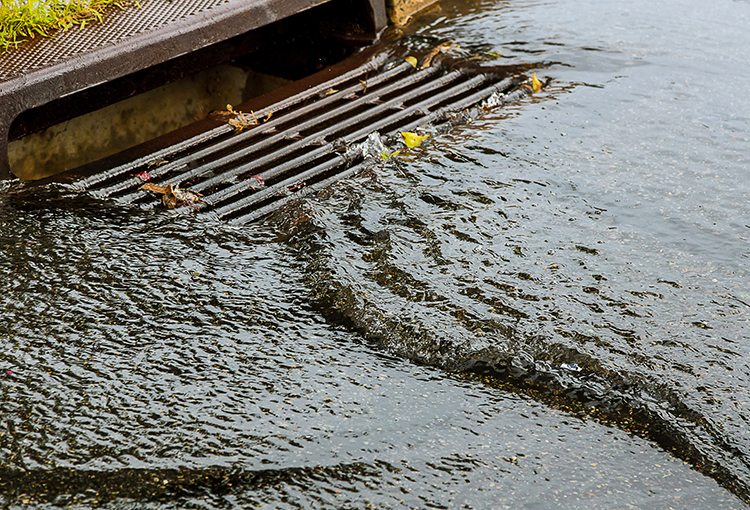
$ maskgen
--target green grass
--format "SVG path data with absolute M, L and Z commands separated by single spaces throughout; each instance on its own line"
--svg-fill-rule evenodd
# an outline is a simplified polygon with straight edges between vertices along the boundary
M 87 24 L 96 21 L 102 22 L 102 11 L 111 6 L 117 6 L 122 8 L 131 3 L 127 0 L 122 1 L 114 0 L 0 0 L 0 52 L 17 47 L 25 41 L 37 37 L 49 37 L 57 30 L 66 30 L 74 26 L 78 26 L 82 28 Z

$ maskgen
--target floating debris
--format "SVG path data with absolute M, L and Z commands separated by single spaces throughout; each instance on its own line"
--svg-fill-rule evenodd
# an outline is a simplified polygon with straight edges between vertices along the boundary
M 135 174 L 134 176 L 140 179 L 145 182 L 149 182 L 151 181 L 151 177 L 150 173 L 146 170 L 140 172 Z
M 447 52 L 450 50 L 456 50 L 461 49 L 459 45 L 451 41 L 442 43 L 437 46 L 429 53 L 422 64 L 420 69 L 424 69 L 430 66 L 434 57 L 443 52 Z
M 222 121 L 227 123 L 235 128 L 235 132 L 237 133 L 250 126 L 260 124 L 255 114 L 252 110 L 248 113 L 240 111 L 234 110 L 231 104 L 227 104 L 226 110 L 213 110 L 206 114 L 196 115 L 194 119 L 198 120 L 203 117 L 218 121 Z M 269 112 L 263 122 L 269 121 L 273 112 Z
M 235 132 L 237 133 L 250 126 L 255 125 L 259 123 L 252 109 L 249 114 L 239 111 L 235 111 L 231 105 L 232 104 L 227 104 L 227 109 L 228 113 L 236 115 L 234 117 L 228 120 L 228 125 L 229 124 L 235 128 Z M 250 120 L 249 116 L 252 116 L 252 120 Z
M 170 183 L 165 186 L 161 186 L 148 182 L 138 189 L 155 192 L 162 195 L 162 202 L 167 209 L 172 209 L 187 206 L 197 208 L 197 203 L 205 203 L 201 198 L 201 194 L 186 190 L 182 190 Z
M 156 159 L 150 162 L 146 165 L 150 168 L 154 167 L 158 167 L 162 165 L 167 163 L 167 160 L 161 159 Z
M 569 371 L 578 372 L 582 371 L 581 367 L 574 363 L 570 364 L 566 363 L 563 363 L 559 366 L 562 368 Z
M 537 78 L 536 73 L 535 71 L 532 76 L 531 85 L 527 84 L 524 84 L 520 86 L 527 89 L 531 89 L 532 93 L 536 93 L 540 91 L 543 87 L 543 83 Z
M 400 134 L 403 138 L 405 143 L 408 148 L 413 148 L 421 146 L 424 140 L 428 138 L 431 135 L 418 135 L 417 133 L 409 132 L 400 132 Z
M 538 92 L 541 90 L 542 86 L 542 82 L 537 78 L 536 73 L 536 72 L 533 73 L 532 82 L 532 89 L 534 93 Z

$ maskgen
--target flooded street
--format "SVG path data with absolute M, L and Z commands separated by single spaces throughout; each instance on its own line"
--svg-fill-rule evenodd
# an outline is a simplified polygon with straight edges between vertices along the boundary
M 750 133 L 749 4 L 741 1 L 608 3 L 570 0 L 466 2 L 445 0 L 400 33 L 416 44 L 452 41 L 474 52 L 500 52 L 499 63 L 527 65 L 550 84 L 541 92 L 484 116 L 253 225 L 234 227 L 198 214 L 124 207 L 53 185 L 42 188 L 13 184 L 0 187 L 0 497 L 3 508 L 727 508 L 746 508 L 750 497 L 750 366 L 750 180 L 746 179 Z

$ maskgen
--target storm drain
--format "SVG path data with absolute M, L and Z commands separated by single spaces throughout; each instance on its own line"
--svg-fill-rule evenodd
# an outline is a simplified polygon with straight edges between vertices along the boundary
M 388 52 L 374 56 L 359 66 L 256 111 L 240 112 L 240 108 L 213 113 L 213 117 L 226 119 L 225 123 L 164 148 L 78 180 L 73 185 L 94 195 L 145 208 L 171 206 L 157 194 L 186 199 L 182 203 L 221 219 L 240 224 L 261 218 L 284 204 L 358 173 L 369 163 L 362 142 L 375 132 L 385 141 L 403 131 L 415 131 L 424 126 L 433 126 L 464 120 L 469 108 L 490 104 L 494 105 L 517 99 L 530 91 L 527 77 L 466 62 L 445 59 L 416 66 Z

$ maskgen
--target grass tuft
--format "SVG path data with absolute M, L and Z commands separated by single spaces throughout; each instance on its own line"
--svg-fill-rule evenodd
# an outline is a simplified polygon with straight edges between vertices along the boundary
M 111 6 L 116 6 L 122 9 L 132 3 L 138 5 L 136 0 L 73 0 L 0 0 L 0 53 L 17 47 L 25 41 L 38 37 L 50 37 L 56 30 L 66 30 L 76 25 L 82 28 L 93 21 L 102 21 L 102 14 L 105 9 Z

